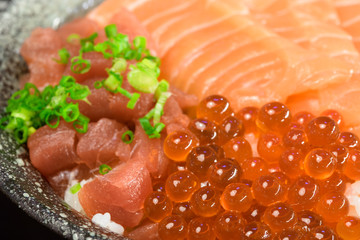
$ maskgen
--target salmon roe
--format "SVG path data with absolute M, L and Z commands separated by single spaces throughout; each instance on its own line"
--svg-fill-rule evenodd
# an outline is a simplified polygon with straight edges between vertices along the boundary
M 250 208 L 253 199 L 250 187 L 244 184 L 240 183 L 234 183 L 227 185 L 222 194 L 220 200 L 222 207 L 226 210 L 232 210 L 242 212 L 247 210 Z
M 211 240 L 215 239 L 215 235 L 212 229 L 213 225 L 211 221 L 207 218 L 196 217 L 198 218 L 194 218 L 189 222 L 188 227 L 188 232 L 187 239 L 190 240 Z
M 305 128 L 305 131 L 307 135 L 310 144 L 314 146 L 319 146 L 319 147 L 328 145 L 335 142 L 337 140 L 340 133 L 339 128 L 335 121 L 332 119 L 328 117 L 324 116 L 321 116 L 314 119 L 307 124 Z
M 217 123 L 221 123 L 224 119 L 234 114 L 229 102 L 225 97 L 218 95 L 211 95 L 200 102 L 198 107 L 197 108 L 197 117 L 200 118 L 205 118 L 211 121 L 213 121 Z
M 259 110 L 257 107 L 243 107 L 238 113 L 237 111 L 236 117 L 242 121 L 244 126 L 244 131 L 247 133 L 256 133 L 257 131 L 256 120 L 258 116 Z
M 244 234 L 246 237 L 246 239 L 253 240 L 259 240 L 257 239 L 266 240 L 271 240 L 273 236 L 270 227 L 263 223 L 258 221 L 253 221 L 255 222 L 251 222 L 245 226 L 244 230 Z
M 223 240 L 228 240 L 245 239 L 244 232 L 244 228 L 246 223 L 239 212 L 233 211 L 225 211 L 217 216 L 216 220 L 215 218 L 214 229 L 215 233 L 218 239 Z
M 185 131 L 178 131 L 172 133 L 167 136 L 164 142 L 164 152 L 169 159 L 176 161 L 185 161 L 188 154 L 192 149 L 194 147 L 198 145 L 199 141 L 194 135 L 189 132 Z
M 338 222 L 336 227 L 336 231 L 341 238 L 348 240 L 356 240 L 360 239 L 360 219 L 356 217 L 350 216 L 346 216 L 348 217 L 343 218 Z
M 296 213 L 292 207 L 289 204 L 281 202 L 280 203 L 276 203 L 272 205 L 268 206 L 264 213 L 263 217 L 263 221 L 275 232 L 278 232 L 284 229 L 294 227 L 298 220 L 296 214 Z
M 185 239 L 185 238 L 187 234 L 187 224 L 185 220 L 180 216 L 176 215 L 170 215 L 163 219 L 159 224 L 158 229 L 159 237 L 163 240 L 178 240 Z
M 284 104 L 277 102 L 273 102 L 266 104 L 260 109 L 257 120 L 257 124 L 259 128 L 265 131 L 273 131 L 283 133 L 289 128 L 292 118 L 290 111 Z
M 163 146 L 166 160 L 170 159 L 165 174 L 158 178 L 153 176 L 153 192 L 144 200 L 144 217 L 158 224 L 158 235 L 160 239 L 227 239 L 300 240 L 339 239 L 360 240 L 360 219 L 349 215 L 350 203 L 346 197 L 348 183 L 360 180 L 360 143 L 357 135 L 342 128 L 347 125 L 340 113 L 334 110 L 327 110 L 316 116 L 309 112 L 292 113 L 287 106 L 278 102 L 271 102 L 259 108 L 253 106 L 241 108 L 235 115 L 228 100 L 222 96 L 212 95 L 200 102 L 196 110 L 196 118 L 191 121 L 186 129 L 169 133 L 165 139 Z

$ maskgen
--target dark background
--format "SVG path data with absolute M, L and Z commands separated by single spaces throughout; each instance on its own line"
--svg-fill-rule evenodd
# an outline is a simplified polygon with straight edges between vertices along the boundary
M 0 239 L 5 240 L 31 239 L 42 240 L 51 240 L 64 239 L 59 235 L 54 232 L 45 226 L 39 223 L 33 219 L 29 216 L 2 193 L 0 191 Z
M 3 240 L 33 239 L 40 240 L 50 240 L 65 239 L 60 236 L 54 232 L 30 217 L 22 210 L 1 192 L 0 193 L 0 239 Z M 0 0 L 0 15 L 6 10 L 8 5 L 12 0 Z

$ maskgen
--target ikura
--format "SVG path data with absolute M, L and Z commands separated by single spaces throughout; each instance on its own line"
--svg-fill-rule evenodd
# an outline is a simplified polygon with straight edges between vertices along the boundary
M 164 144 L 165 153 L 172 160 L 169 165 L 166 180 L 156 178 L 153 185 L 154 195 L 165 198 L 155 206 L 154 201 L 145 200 L 145 215 L 154 222 L 159 222 L 159 235 L 161 239 L 166 239 L 173 234 L 172 239 L 231 239 L 298 240 L 339 239 L 360 239 L 360 219 L 347 216 L 349 211 L 349 202 L 345 196 L 346 184 L 360 179 L 360 152 L 359 139 L 355 134 L 339 130 L 339 124 L 344 125 L 341 115 L 333 110 L 324 112 L 319 118 L 308 112 L 296 113 L 293 118 L 288 108 L 283 104 L 275 102 L 264 105 L 260 110 L 255 107 L 244 107 L 235 116 L 227 100 L 219 96 L 211 96 L 199 105 L 197 118 L 190 123 L 187 130 L 171 133 L 167 138 L 170 142 Z M 179 145 L 171 145 L 180 135 L 184 136 L 184 140 L 179 141 Z M 186 237 L 182 230 L 186 228 Z M 168 230 L 165 224 L 170 224 Z
M 175 161 L 185 161 L 188 154 L 191 150 L 199 144 L 199 140 L 194 135 L 187 131 L 179 131 L 171 133 L 167 136 L 164 142 L 164 152 L 168 158 L 169 158 Z
M 197 108 L 197 117 L 200 118 L 204 118 L 215 122 L 219 124 L 226 118 L 234 114 L 229 102 L 225 97 L 217 95 L 212 95 L 208 97 L 201 101 Z
M 283 133 L 287 131 L 290 125 L 292 118 L 290 111 L 284 104 L 277 102 L 273 102 L 266 104 L 260 109 L 257 120 L 257 125 L 261 130 L 266 131 L 272 131 L 276 132 Z

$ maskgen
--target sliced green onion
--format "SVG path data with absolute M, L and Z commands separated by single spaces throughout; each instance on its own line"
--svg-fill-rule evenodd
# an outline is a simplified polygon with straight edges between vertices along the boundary
M 23 104 L 24 107 L 32 111 L 41 111 L 47 104 L 44 100 L 38 97 L 32 96 L 34 95 L 29 95 L 25 100 Z
M 50 85 L 46 86 L 42 92 L 41 97 L 46 104 L 48 104 L 51 100 L 51 99 L 53 96 L 55 92 L 54 88 Z
M 161 137 L 160 132 L 165 128 L 165 124 L 163 123 L 158 123 L 156 124 L 155 124 L 153 132 L 149 137 L 150 138 L 159 138 Z
M 91 42 L 85 42 L 82 47 L 80 51 L 82 52 L 80 53 L 84 53 L 94 51 L 94 44 Z
M 76 81 L 74 77 L 70 76 L 63 76 L 60 81 L 59 85 L 65 88 L 66 89 L 70 89 L 74 87 L 76 83 Z
M 136 36 L 133 41 L 134 47 L 138 49 L 146 49 L 146 38 L 142 36 Z
M 10 99 L 12 100 L 16 100 L 14 101 L 18 100 L 20 101 L 25 98 L 29 95 L 29 91 L 28 91 L 24 89 L 23 89 L 21 90 L 20 90 L 16 92 L 12 95 Z
M 121 94 L 130 99 L 132 98 L 132 94 L 126 90 L 120 87 L 117 89 L 117 92 Z
M 91 94 L 91 93 L 88 86 L 84 85 L 77 84 L 72 88 L 70 90 L 70 97 L 74 100 L 82 100 L 84 99 Z
M 60 122 L 60 117 L 55 113 L 56 112 L 50 111 L 46 114 L 45 115 L 45 124 L 49 126 L 51 128 L 56 128 L 58 127 Z M 55 123 L 50 123 L 53 122 Z
M 133 143 L 132 142 L 134 138 L 134 135 L 132 131 L 129 130 L 127 131 L 124 133 L 123 133 L 122 137 L 122 141 L 127 144 Z
M 155 109 L 154 111 L 154 108 L 152 109 L 143 117 L 149 120 L 153 117 Z
M 94 44 L 94 40 L 98 37 L 98 33 L 93 33 L 93 34 L 86 38 L 80 39 L 80 43 L 83 48 L 85 44 L 89 42 L 90 43 Z
M 127 61 L 123 58 L 118 58 L 113 61 L 113 65 L 111 69 L 113 71 L 117 73 L 123 73 L 127 68 Z
M 25 126 L 24 126 L 20 128 L 15 130 L 14 135 L 17 142 L 21 144 L 26 142 L 28 137 L 28 128 Z
M 102 175 L 104 175 L 108 173 L 108 172 L 112 170 L 112 169 L 109 165 L 105 164 L 101 164 L 103 165 L 100 165 L 99 169 L 99 173 Z
M 119 87 L 121 87 L 123 80 L 122 81 L 122 76 L 110 70 L 109 73 L 109 77 L 105 80 L 103 84 L 106 89 L 112 92 L 116 92 Z
M 171 93 L 167 92 L 162 92 L 154 108 L 155 109 L 153 118 L 154 124 L 156 124 L 160 122 L 160 120 L 163 110 L 165 104 L 167 100 L 171 95 Z
M 94 84 L 94 88 L 97 89 L 99 89 L 103 87 L 103 81 L 96 81 Z
M 161 62 L 160 58 L 153 56 L 150 55 L 150 53 L 147 54 L 149 55 L 144 58 L 147 59 L 155 63 L 156 66 L 159 67 L 161 63 Z
M 168 91 L 169 89 L 169 83 L 165 80 L 161 80 L 159 83 L 154 95 L 156 99 L 159 99 L 161 94 Z
M 24 88 L 24 90 L 27 90 L 30 95 L 33 95 L 38 97 L 41 94 L 37 87 L 34 84 L 30 83 L 25 83 Z
M 131 109 L 135 109 L 134 108 L 137 102 L 140 97 L 140 94 L 138 93 L 133 93 L 127 105 L 127 108 Z
M 90 121 L 90 119 L 85 116 L 81 114 L 80 114 L 78 118 L 73 122 L 73 126 L 76 131 L 80 133 L 86 133 L 88 129 L 88 124 Z
M 29 121 L 35 114 L 34 112 L 23 107 L 21 107 L 17 109 L 13 111 L 12 111 L 11 115 L 12 117 L 21 119 L 25 121 Z
M 139 120 L 140 124 L 144 130 L 147 135 L 150 136 L 152 134 L 153 134 L 154 129 L 153 128 L 153 127 L 150 122 L 149 119 L 145 118 L 140 118 Z
M 29 137 L 36 132 L 36 129 L 33 127 L 29 127 L 28 130 L 28 135 Z
M 117 34 L 117 28 L 116 24 L 109 24 L 111 25 L 107 25 L 105 28 L 105 33 L 108 39 L 109 37 L 109 39 L 115 37 Z
M 70 34 L 67 38 L 67 42 L 69 43 L 73 43 L 75 39 L 76 40 L 80 40 L 80 35 L 76 34 Z
M 8 123 L 5 128 L 5 130 L 12 131 L 13 131 L 18 128 L 20 128 L 24 126 L 24 120 L 20 118 L 10 117 Z
M 66 48 L 63 48 L 58 51 L 58 56 L 59 54 L 60 59 L 52 59 L 56 62 L 60 64 L 67 64 L 68 62 L 70 57 L 70 53 L 69 52 Z
M 5 116 L 1 118 L 0 119 L 0 129 L 5 129 L 9 122 L 10 118 L 10 116 Z
M 157 78 L 152 75 L 138 69 L 133 69 L 129 72 L 128 76 L 128 80 L 131 86 L 135 88 L 137 90 L 141 92 L 148 93 L 154 93 L 157 87 L 158 83 L 158 82 Z
M 80 113 L 78 105 L 78 103 L 74 104 L 71 103 L 66 106 L 62 108 L 61 112 L 63 119 L 67 122 L 72 122 L 76 120 L 79 117 Z
M 99 43 L 94 46 L 94 51 L 99 52 L 101 52 L 106 59 L 113 57 L 113 53 L 111 52 L 112 44 L 110 42 L 106 41 L 105 42 Z
M 81 187 L 80 183 L 78 183 L 74 185 L 70 188 L 70 193 L 75 194 L 79 191 L 80 191 Z
M 90 61 L 82 58 L 83 57 L 78 56 L 77 57 L 73 57 L 71 60 L 71 71 L 72 71 L 77 74 L 83 74 L 89 71 L 91 67 L 91 65 Z

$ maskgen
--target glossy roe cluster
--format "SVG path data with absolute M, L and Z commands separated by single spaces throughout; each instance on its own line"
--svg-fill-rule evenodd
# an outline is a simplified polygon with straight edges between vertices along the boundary
M 328 110 L 317 116 L 307 112 L 292 113 L 284 104 L 277 102 L 268 103 L 260 108 L 246 107 L 235 113 L 228 100 L 223 96 L 213 95 L 201 101 L 197 108 L 197 118 L 192 120 L 187 129 L 169 133 L 164 142 L 164 152 L 176 167 L 170 169 L 167 178 L 154 180 L 154 192 L 150 194 L 145 202 L 145 216 L 153 222 L 158 222 L 158 234 L 161 239 L 218 239 L 222 240 L 241 239 L 319 239 L 320 235 L 327 239 L 360 239 L 360 219 L 348 216 L 349 203 L 344 194 L 346 184 L 360 179 L 360 146 L 359 139 L 355 134 L 342 130 L 344 124 L 340 114 L 333 110 Z

